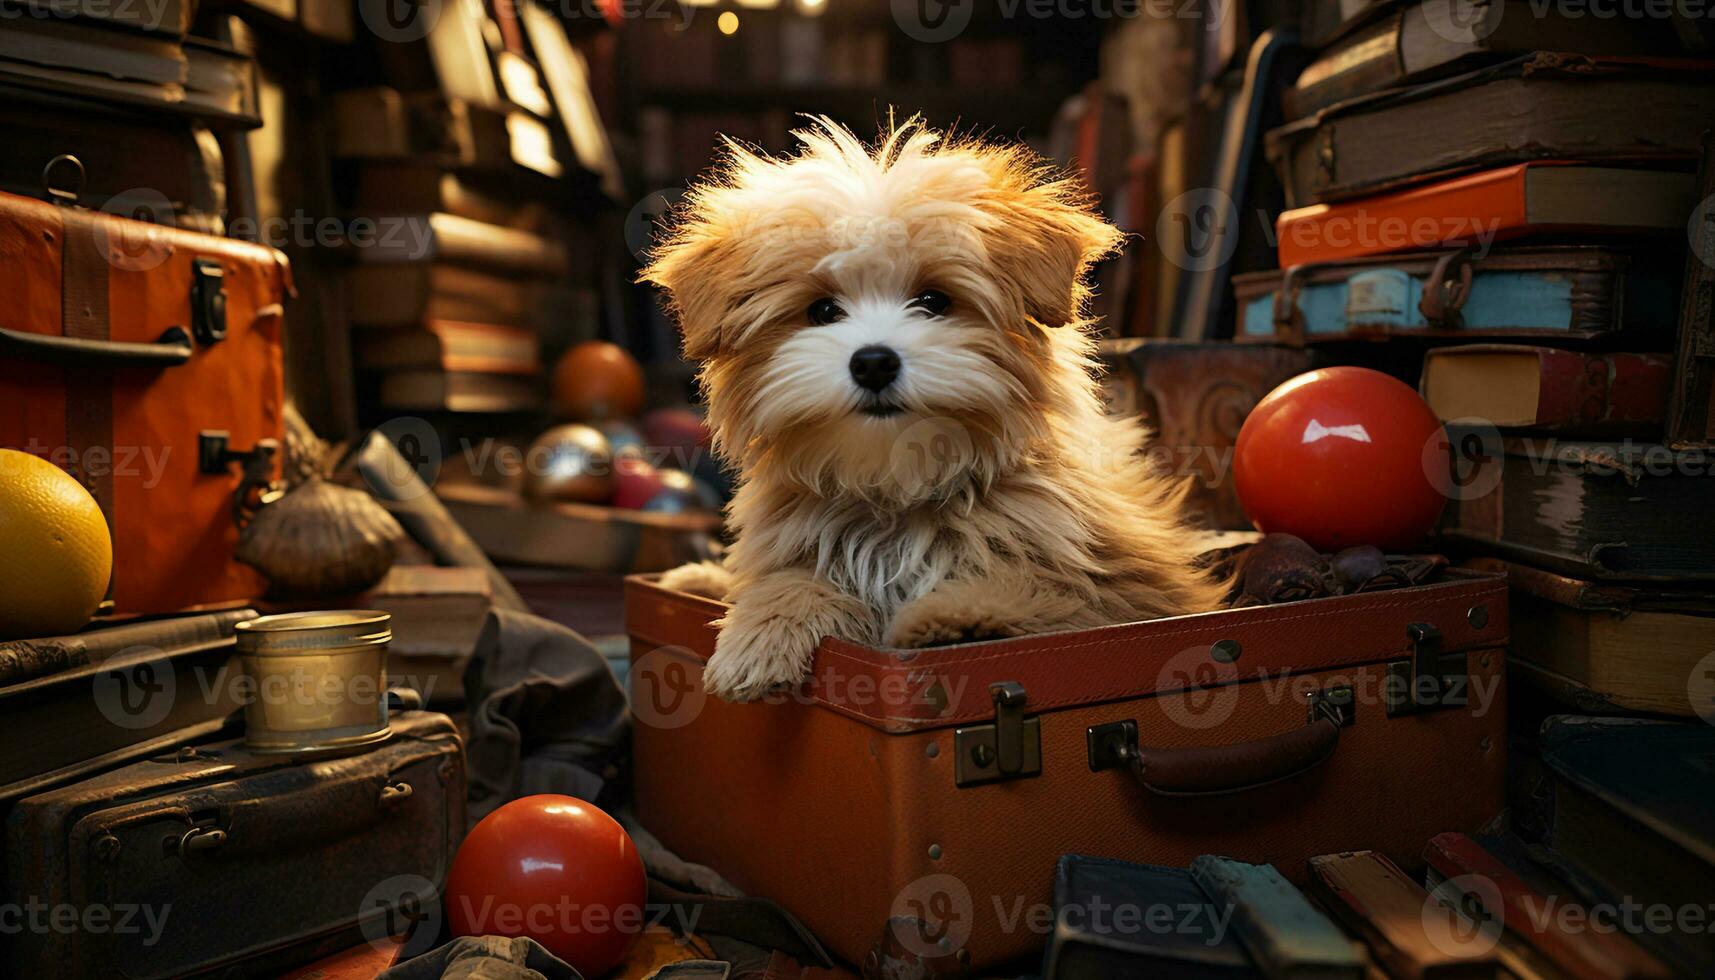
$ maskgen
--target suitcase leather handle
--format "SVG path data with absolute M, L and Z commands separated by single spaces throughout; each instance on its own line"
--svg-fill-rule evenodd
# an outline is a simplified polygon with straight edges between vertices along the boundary
M 82 366 L 127 366 L 164 368 L 186 363 L 193 353 L 190 337 L 182 327 L 170 328 L 154 343 L 126 342 L 46 335 L 0 328 L 0 355 L 35 361 Z
M 1199 796 L 1237 793 L 1279 782 L 1311 770 L 1329 758 L 1337 746 L 1341 727 L 1334 719 L 1317 715 L 1306 725 L 1286 733 L 1252 741 L 1220 746 L 1148 747 L 1132 742 L 1112 746 L 1112 752 L 1147 790 L 1162 796 Z

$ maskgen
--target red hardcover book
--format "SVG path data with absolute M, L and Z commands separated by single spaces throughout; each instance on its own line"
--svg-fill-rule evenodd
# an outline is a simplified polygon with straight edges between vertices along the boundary
M 1592 436 L 1624 434 L 1646 436 L 1659 432 L 1664 418 L 1673 360 L 1666 354 L 1588 353 L 1528 345 L 1478 344 L 1435 349 L 1425 354 L 1421 385 L 1422 394 L 1443 421 L 1479 418 L 1499 428 L 1533 428 Z
M 1523 939 L 1529 946 L 1573 980 L 1650 980 L 1672 976 L 1665 966 L 1619 932 L 1591 927 L 1588 911 L 1563 893 L 1546 895 L 1475 840 L 1463 833 L 1443 833 L 1429 840 L 1424 856 L 1431 868 L 1447 880 L 1460 879 L 1478 884 L 1465 892 L 1470 899 L 1481 904 L 1485 914 L 1502 920 L 1506 929 Z
M 1546 232 L 1671 232 L 1682 234 L 1695 203 L 1695 177 L 1690 173 L 1587 166 L 1554 162 L 1531 162 L 1466 175 L 1394 193 L 1285 211 L 1277 220 L 1279 264 L 1284 269 L 1301 264 L 1417 250 L 1465 247 L 1486 251 L 1495 241 Z

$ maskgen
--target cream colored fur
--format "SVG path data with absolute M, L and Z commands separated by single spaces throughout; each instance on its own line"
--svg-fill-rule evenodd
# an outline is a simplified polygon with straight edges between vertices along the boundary
M 703 563 L 670 571 L 664 584 L 730 601 L 704 687 L 725 699 L 749 699 L 803 678 L 822 636 L 907 647 L 1093 626 L 1208 610 L 1220 603 L 1224 587 L 1194 568 L 1195 549 L 1182 521 L 1181 495 L 1137 453 L 1145 432 L 1135 423 L 1105 417 L 1098 398 L 1084 282 L 1091 265 L 1120 246 L 1121 234 L 1096 216 L 1076 187 L 1021 147 L 948 139 L 911 120 L 869 147 L 831 121 L 818 119 L 795 156 L 772 158 L 729 144 L 725 164 L 690 194 L 673 230 L 642 275 L 666 290 L 705 390 L 716 450 L 740 469 L 739 488 L 727 514 L 736 540 L 721 564 Z M 902 362 L 899 378 L 882 397 L 898 414 L 879 418 L 858 410 L 877 400 L 852 382 L 847 365 L 854 350 L 871 343 L 892 347 Z M 931 287 L 952 298 L 946 314 L 932 317 L 909 301 Z M 839 302 L 845 319 L 813 325 L 806 310 L 824 296 Z

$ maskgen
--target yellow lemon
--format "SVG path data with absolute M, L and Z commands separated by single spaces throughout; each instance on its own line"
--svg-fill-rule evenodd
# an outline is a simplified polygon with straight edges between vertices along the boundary
M 0 640 L 69 633 L 85 625 L 106 593 L 112 569 L 112 547 L 108 526 L 96 501 L 82 485 L 54 464 L 17 450 L 0 449 Z

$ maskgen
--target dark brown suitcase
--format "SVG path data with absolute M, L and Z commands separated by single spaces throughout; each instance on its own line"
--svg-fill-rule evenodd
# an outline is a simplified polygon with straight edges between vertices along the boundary
M 1440 831 L 1481 829 L 1504 806 L 1504 651 L 1508 636 L 1507 590 L 1500 574 L 1452 572 L 1443 581 L 1402 589 L 923 650 L 882 650 L 828 638 L 819 646 L 810 680 L 793 692 L 746 705 L 702 696 L 700 679 L 724 605 L 662 588 L 643 576 L 627 580 L 637 812 L 644 825 L 684 858 L 713 866 L 747 892 L 779 901 L 836 952 L 874 975 L 913 969 L 972 970 L 1032 953 L 1052 929 L 1051 886 L 1056 859 L 1070 853 L 1181 867 L 1205 852 L 1274 866 L 1301 882 L 1310 856 L 1345 850 L 1377 849 L 1405 867 L 1421 867 L 1425 842 Z
M 18 802 L 7 821 L 6 890 L 10 908 L 43 910 L 39 929 L 27 918 L 9 940 L 4 975 L 14 977 L 163 978 L 216 972 L 255 976 L 394 932 L 400 909 L 373 897 L 401 898 L 407 880 L 428 894 L 414 895 L 424 905 L 435 902 L 465 825 L 465 774 L 461 743 L 453 722 L 441 713 L 409 712 L 394 717 L 392 739 L 364 753 L 310 761 L 251 753 L 238 741 L 220 742 L 152 759 Z M 59 908 L 76 911 L 69 928 L 53 924 Z

